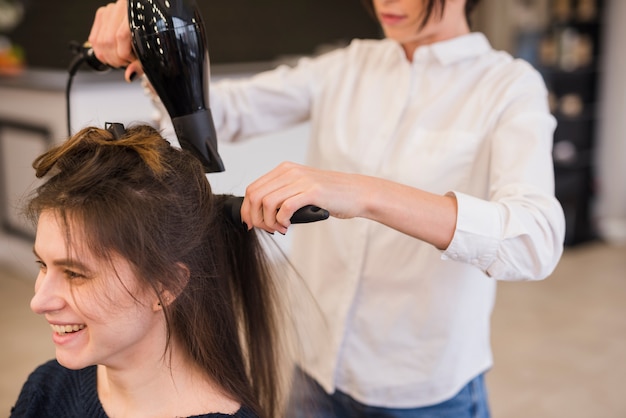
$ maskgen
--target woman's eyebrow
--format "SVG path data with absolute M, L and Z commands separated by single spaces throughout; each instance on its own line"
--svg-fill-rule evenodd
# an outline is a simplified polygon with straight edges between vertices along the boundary
M 79 269 L 82 271 L 89 272 L 92 270 L 83 263 L 79 261 L 74 259 L 63 258 L 59 259 L 53 260 L 51 264 L 57 266 L 75 268 Z M 42 257 L 40 257 L 36 250 L 34 246 L 32 250 L 36 258 L 42 260 Z M 48 264 L 50 263 L 45 263 Z

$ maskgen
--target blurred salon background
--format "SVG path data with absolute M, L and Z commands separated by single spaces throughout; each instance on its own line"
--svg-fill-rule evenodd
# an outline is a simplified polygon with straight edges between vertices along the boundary
M 482 0 L 473 18 L 473 29 L 485 33 L 494 47 L 531 62 L 544 77 L 550 93 L 550 106 L 558 122 L 553 149 L 557 195 L 566 213 L 566 253 L 553 275 L 541 283 L 500 283 L 491 332 L 496 366 L 487 374 L 493 417 L 626 417 L 626 398 L 623 394 L 626 372 L 626 217 L 626 60 L 623 43 L 626 38 L 626 0 Z M 19 209 L 22 200 L 37 184 L 30 164 L 39 153 L 86 125 L 102 125 L 106 122 L 153 122 L 154 111 L 138 82 L 125 84 L 119 71 L 99 73 L 81 67 L 68 89 L 68 69 L 73 57 L 70 45 L 86 41 L 96 9 L 107 1 L 0 0 L 0 415 L 7 414 L 30 370 L 55 354 L 46 322 L 32 313 L 28 306 L 37 269 L 32 254 L 34 228 L 22 220 Z M 245 76 L 347 44 L 351 38 L 379 38 L 379 28 L 363 9 L 359 0 L 230 0 L 223 2 L 197 0 L 204 19 L 210 53 L 212 79 Z M 219 145 L 227 171 L 208 175 L 216 191 L 242 194 L 247 184 L 285 159 L 302 162 L 307 145 L 308 125 L 303 124 L 245 145 Z M 287 250 L 289 246 L 289 236 L 275 239 Z M 271 150 L 280 146 L 280 159 Z

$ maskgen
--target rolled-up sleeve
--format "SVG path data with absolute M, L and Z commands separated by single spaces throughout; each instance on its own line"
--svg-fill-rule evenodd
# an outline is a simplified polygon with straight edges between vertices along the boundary
M 554 195 L 554 171 L 551 153 L 555 120 L 548 110 L 546 87 L 537 71 L 526 69 L 525 74 L 502 93 L 503 108 L 489 137 L 490 143 L 489 192 L 487 198 L 483 199 L 456 191 L 451 192 L 456 196 L 458 206 L 457 225 L 453 239 L 441 257 L 473 264 L 489 276 L 501 280 L 540 280 L 552 273 L 562 255 L 565 230 L 564 214 L 560 204 Z

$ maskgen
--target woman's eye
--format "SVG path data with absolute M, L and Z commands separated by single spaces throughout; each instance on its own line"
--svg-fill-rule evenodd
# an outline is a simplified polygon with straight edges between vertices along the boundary
M 46 269 L 46 264 L 40 260 L 36 260 L 36 264 L 39 266 L 39 270 L 41 271 L 45 271 Z
M 85 276 L 81 274 L 71 270 L 66 270 L 65 273 L 68 278 L 71 279 L 85 278 Z

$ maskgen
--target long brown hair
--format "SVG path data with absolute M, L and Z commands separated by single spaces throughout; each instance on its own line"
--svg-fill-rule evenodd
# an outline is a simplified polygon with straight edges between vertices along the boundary
M 423 28 L 435 12 L 440 17 L 442 16 L 446 4 L 446 0 L 423 0 L 425 4 L 425 9 L 420 26 Z M 465 13 L 467 22 L 471 27 L 471 22 L 470 17 L 473 10 L 480 0 L 467 0 L 465 6 Z M 376 20 L 376 15 L 372 0 L 361 0 L 363 5 L 371 16 Z
M 262 417 L 274 418 L 279 408 L 277 330 L 278 304 L 268 261 L 255 232 L 234 224 L 226 217 L 223 205 L 228 196 L 213 194 L 200 162 L 187 152 L 173 147 L 151 126 L 143 125 L 129 128 L 120 139 L 107 130 L 91 127 L 82 130 L 60 145 L 39 156 L 33 164 L 37 177 L 46 177 L 46 181 L 36 191 L 26 210 L 35 222 L 43 210 L 52 209 L 64 219 L 80 226 L 89 237 L 88 248 L 95 254 L 104 256 L 118 253 L 130 262 L 138 278 L 158 294 L 164 289 L 177 296 L 173 302 L 162 301 L 167 324 L 168 346 L 175 339 L 189 356 L 227 393 Z

